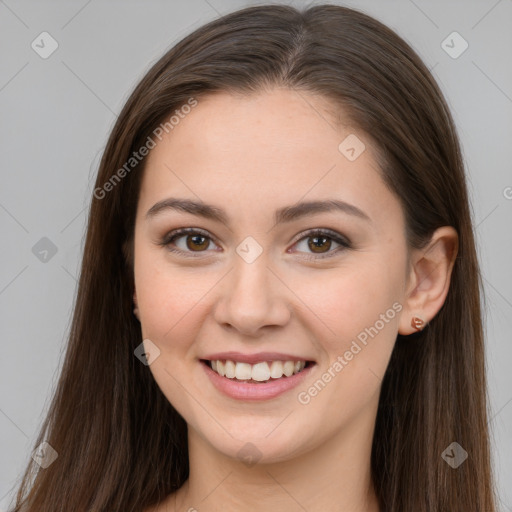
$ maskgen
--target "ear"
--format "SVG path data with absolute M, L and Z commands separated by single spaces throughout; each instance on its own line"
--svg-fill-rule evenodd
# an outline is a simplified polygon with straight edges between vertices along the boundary
M 411 326 L 411 321 L 414 316 L 421 318 L 427 324 L 438 313 L 445 301 L 449 288 L 452 271 L 458 251 L 458 236 L 456 230 L 450 226 L 444 226 L 435 231 L 426 247 L 412 250 L 409 262 L 409 268 L 404 303 L 399 325 L 398 334 L 407 335 L 417 332 L 415 328 Z

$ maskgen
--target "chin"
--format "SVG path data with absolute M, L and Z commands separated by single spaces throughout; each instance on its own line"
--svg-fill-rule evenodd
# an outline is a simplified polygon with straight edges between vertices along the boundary
M 269 427 L 269 422 L 263 420 L 259 422 L 252 417 L 243 422 L 238 421 L 230 426 L 223 425 L 232 436 L 221 428 L 221 432 L 204 431 L 200 434 L 213 448 L 227 457 L 238 460 L 249 466 L 256 464 L 270 464 L 287 461 L 296 457 L 306 450 L 307 438 L 304 434 L 304 429 L 295 424 L 292 432 L 289 428 L 284 428 L 284 423 L 276 428 L 280 421 L 272 421 L 273 425 Z

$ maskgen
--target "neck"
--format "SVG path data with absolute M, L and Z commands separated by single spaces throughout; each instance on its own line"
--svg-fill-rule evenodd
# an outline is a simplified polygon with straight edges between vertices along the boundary
M 273 463 L 249 465 L 220 453 L 189 427 L 189 449 L 190 471 L 189 478 L 185 484 L 176 494 L 177 510 L 238 511 L 264 512 L 275 510 L 318 512 L 328 510 L 344 512 L 379 512 L 379 504 L 372 484 L 370 468 L 371 447 L 373 435 L 374 421 L 365 421 L 376 412 L 367 410 L 368 418 L 360 418 L 328 440 L 288 460 Z M 366 431 L 361 431 L 362 425 L 366 425 Z

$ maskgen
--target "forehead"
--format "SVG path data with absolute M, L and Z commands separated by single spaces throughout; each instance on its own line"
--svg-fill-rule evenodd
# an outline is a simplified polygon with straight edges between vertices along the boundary
M 337 197 L 358 206 L 374 218 L 380 216 L 379 209 L 400 206 L 383 182 L 368 137 L 346 124 L 336 123 L 334 105 L 324 98 L 307 93 L 284 89 L 276 90 L 243 96 L 223 92 L 199 98 L 196 106 L 180 116 L 179 120 L 157 143 L 148 156 L 141 189 L 141 202 L 147 210 L 153 203 L 170 195 L 198 199 L 211 203 L 219 203 L 224 208 L 232 207 L 235 213 L 242 215 L 257 208 L 263 210 L 302 201 Z M 353 159 L 354 151 L 345 154 L 352 146 L 357 156 Z

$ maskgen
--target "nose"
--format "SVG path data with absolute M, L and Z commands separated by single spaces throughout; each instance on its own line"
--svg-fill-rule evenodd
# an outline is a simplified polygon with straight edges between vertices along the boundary
M 235 258 L 234 268 L 229 273 L 223 281 L 223 286 L 219 289 L 220 295 L 217 301 L 214 316 L 217 323 L 225 328 L 237 331 L 248 336 L 259 337 L 270 327 L 284 326 L 288 322 L 291 315 L 289 297 L 290 291 L 276 274 L 274 270 L 268 267 L 268 260 L 262 255 L 250 264 L 240 258 Z

